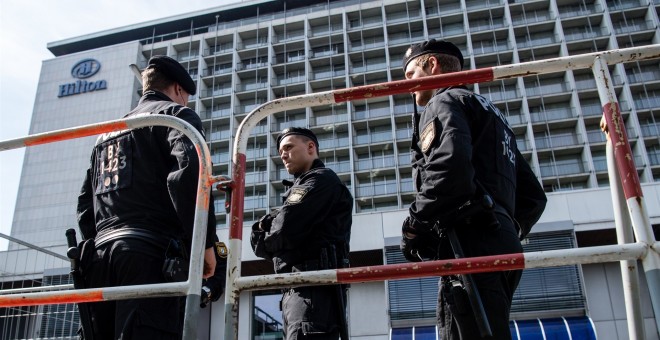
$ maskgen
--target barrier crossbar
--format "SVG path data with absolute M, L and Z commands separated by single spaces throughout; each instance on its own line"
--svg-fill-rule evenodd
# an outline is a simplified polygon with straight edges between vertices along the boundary
M 176 117 L 163 115 L 150 115 L 122 119 L 42 133 L 0 142 L 0 151 L 55 142 L 96 135 L 109 132 L 153 126 L 165 126 L 179 130 L 192 141 L 198 154 L 200 166 L 194 220 L 194 224 L 188 280 L 183 282 L 86 289 L 67 291 L 53 291 L 34 293 L 14 294 L 0 296 L 0 307 L 5 307 L 109 301 L 136 298 L 158 297 L 187 295 L 185 310 L 183 336 L 186 340 L 196 338 L 202 279 L 204 240 L 206 233 L 210 190 L 213 183 L 219 180 L 211 175 L 211 162 L 210 153 L 201 133 L 188 123 Z
M 599 52 L 444 74 L 417 79 L 396 81 L 282 98 L 265 103 L 251 111 L 240 124 L 234 144 L 232 162 L 233 190 L 237 193 L 231 200 L 227 286 L 225 297 L 225 339 L 238 339 L 238 299 L 241 291 L 301 285 L 340 284 L 488 271 L 555 266 L 570 264 L 642 260 L 650 290 L 653 308 L 656 316 L 656 328 L 660 330 L 660 257 L 645 207 L 641 188 L 634 163 L 615 96 L 601 96 L 601 102 L 612 139 L 617 141 L 618 149 L 616 167 L 619 172 L 626 175 L 623 180 L 629 212 L 638 242 L 608 246 L 572 249 L 559 252 L 541 252 L 414 263 L 268 275 L 257 277 L 241 277 L 241 262 L 243 219 L 243 206 L 247 143 L 252 129 L 264 118 L 278 112 L 295 109 L 439 88 L 444 87 L 544 74 L 572 69 L 591 68 L 598 64 L 607 66 L 620 63 L 660 58 L 660 44 Z M 605 75 L 602 69 L 594 69 L 597 83 L 612 84 L 609 74 Z

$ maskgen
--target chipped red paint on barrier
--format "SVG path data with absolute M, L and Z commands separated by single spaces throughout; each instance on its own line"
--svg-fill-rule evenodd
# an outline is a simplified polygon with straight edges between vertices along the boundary
M 31 146 L 55 142 L 95 135 L 111 131 L 115 131 L 127 129 L 128 125 L 124 122 L 116 122 L 116 123 L 100 125 L 101 126 L 95 126 L 78 129 L 74 131 L 32 138 L 27 139 L 25 142 L 25 146 Z
M 0 296 L 0 307 L 2 308 L 6 307 L 21 306 L 48 305 L 57 304 L 89 302 L 96 302 L 103 301 L 103 294 L 101 290 L 96 290 L 85 293 L 78 293 L 74 292 L 64 295 L 45 297 L 31 297 L 27 298 L 20 295 L 14 295 Z
M 415 91 L 435 89 L 444 87 L 476 83 L 493 80 L 493 68 L 479 69 L 438 75 L 415 79 L 395 81 L 372 85 L 368 85 L 356 87 L 334 91 L 334 99 L 336 103 L 403 93 L 410 93 Z
M 468 258 L 412 263 L 373 266 L 339 269 L 337 271 L 337 282 L 342 283 L 356 283 L 370 281 L 381 281 L 391 279 L 403 279 L 415 277 L 419 277 L 421 273 L 438 275 L 451 275 L 461 273 L 467 274 L 507 270 L 524 269 L 525 265 L 525 259 L 522 253 L 513 254 L 499 255 L 481 257 L 477 260 Z
M 238 153 L 236 155 L 238 159 L 238 164 L 233 164 L 233 178 L 234 184 L 232 187 L 232 198 L 230 210 L 231 220 L 229 232 L 229 239 L 242 239 L 243 219 L 243 214 L 245 190 L 245 175 L 246 155 Z
M 634 162 L 634 158 L 618 103 L 608 103 L 603 106 L 603 113 L 607 122 L 608 130 L 614 151 L 614 155 L 619 172 L 626 199 L 637 197 L 643 197 L 643 193 L 641 187 L 639 177 Z

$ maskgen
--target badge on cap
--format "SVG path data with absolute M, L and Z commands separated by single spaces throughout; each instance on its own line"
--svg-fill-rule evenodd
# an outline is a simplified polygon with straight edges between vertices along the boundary
M 425 153 L 429 150 L 433 143 L 435 136 L 436 129 L 435 126 L 435 119 L 434 119 L 426 125 L 426 126 L 423 130 L 420 137 L 421 145 L 421 149 L 423 153 Z
M 226 246 L 223 242 L 215 242 L 215 247 L 217 254 L 220 258 L 227 258 L 228 254 L 228 250 Z
M 412 54 L 413 49 L 412 48 L 408 48 L 408 49 L 405 54 L 404 57 L 405 58 L 409 58 Z
M 307 190 L 300 188 L 295 188 L 291 189 L 291 192 L 287 198 L 286 202 L 290 204 L 296 204 L 301 202 L 303 198 L 307 193 Z

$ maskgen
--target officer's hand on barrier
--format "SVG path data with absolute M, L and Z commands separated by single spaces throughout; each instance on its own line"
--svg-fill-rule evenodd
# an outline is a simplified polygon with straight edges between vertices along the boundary
M 406 217 L 402 226 L 402 240 L 400 246 L 405 258 L 411 262 L 419 262 L 428 259 L 432 260 L 438 258 L 438 252 L 440 244 L 440 239 L 435 229 L 426 224 L 420 222 L 411 217 Z
M 415 243 L 410 239 L 407 239 L 404 234 L 401 241 L 400 248 L 405 258 L 410 262 L 420 262 L 424 260 L 419 256 L 417 249 L 416 249 L 411 246 L 411 243 Z
M 404 221 L 402 227 L 402 240 L 400 246 L 404 256 L 408 261 L 413 262 L 420 262 L 424 260 L 420 257 L 418 253 L 418 248 L 417 246 L 419 242 L 418 236 L 419 230 L 415 229 L 414 224 L 414 219 L 408 216 Z
M 201 291 L 200 302 L 200 308 L 204 308 L 211 302 L 212 292 L 210 288 L 206 286 L 203 286 Z

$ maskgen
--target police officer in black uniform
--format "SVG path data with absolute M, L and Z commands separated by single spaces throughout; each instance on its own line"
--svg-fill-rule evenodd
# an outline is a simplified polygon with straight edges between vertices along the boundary
M 185 279 L 193 227 L 199 169 L 198 158 L 194 145 L 182 132 L 168 127 L 155 126 L 104 134 L 98 137 L 91 156 L 91 161 L 78 201 L 78 223 L 84 238 L 81 260 L 82 272 L 87 288 L 149 284 Z M 90 304 L 93 322 L 91 326 L 96 339 L 175 339 L 180 338 L 179 297 L 135 299 Z M 202 132 L 201 120 L 194 111 L 186 107 L 189 95 L 195 95 L 196 86 L 186 70 L 176 61 L 166 56 L 153 56 L 142 74 L 143 95 L 136 108 L 124 117 L 161 114 L 181 118 Z M 213 205 L 210 204 L 204 261 L 204 278 L 212 276 L 216 266 L 214 251 L 215 221 Z
M 278 150 L 288 172 L 294 175 L 294 182 L 284 181 L 285 185 L 290 187 L 283 197 L 283 207 L 263 217 L 252 226 L 251 242 L 255 255 L 273 261 L 275 273 L 283 273 L 348 267 L 348 260 L 353 200 L 352 195 L 333 170 L 325 167 L 322 161 L 318 159 L 318 142 L 314 133 L 306 128 L 294 128 L 284 129 L 277 139 Z M 284 335 L 286 340 L 313 339 L 338 339 L 343 326 L 345 335 L 345 306 L 346 290 L 335 286 L 317 286 L 285 289 L 281 304 L 283 313 Z
M 426 107 L 420 115 L 415 108 L 413 116 L 412 163 L 416 195 L 402 228 L 402 249 L 407 259 L 413 261 L 453 258 L 452 249 L 444 235 L 447 228 L 454 228 L 466 257 L 482 256 L 522 252 L 520 240 L 537 221 L 545 208 L 546 198 L 543 190 L 531 169 L 518 150 L 514 134 L 502 113 L 488 100 L 461 85 L 433 90 L 417 91 L 413 94 L 417 105 Z M 509 315 L 513 294 L 519 282 L 522 272 L 517 270 L 500 272 L 473 274 L 493 335 L 493 339 L 510 339 Z M 438 303 L 438 323 L 442 338 L 446 340 L 482 338 L 459 277 L 448 276 L 441 279 Z M 459 71 L 463 68 L 462 52 L 451 42 L 431 40 L 410 46 L 404 56 L 403 65 L 406 80 Z

